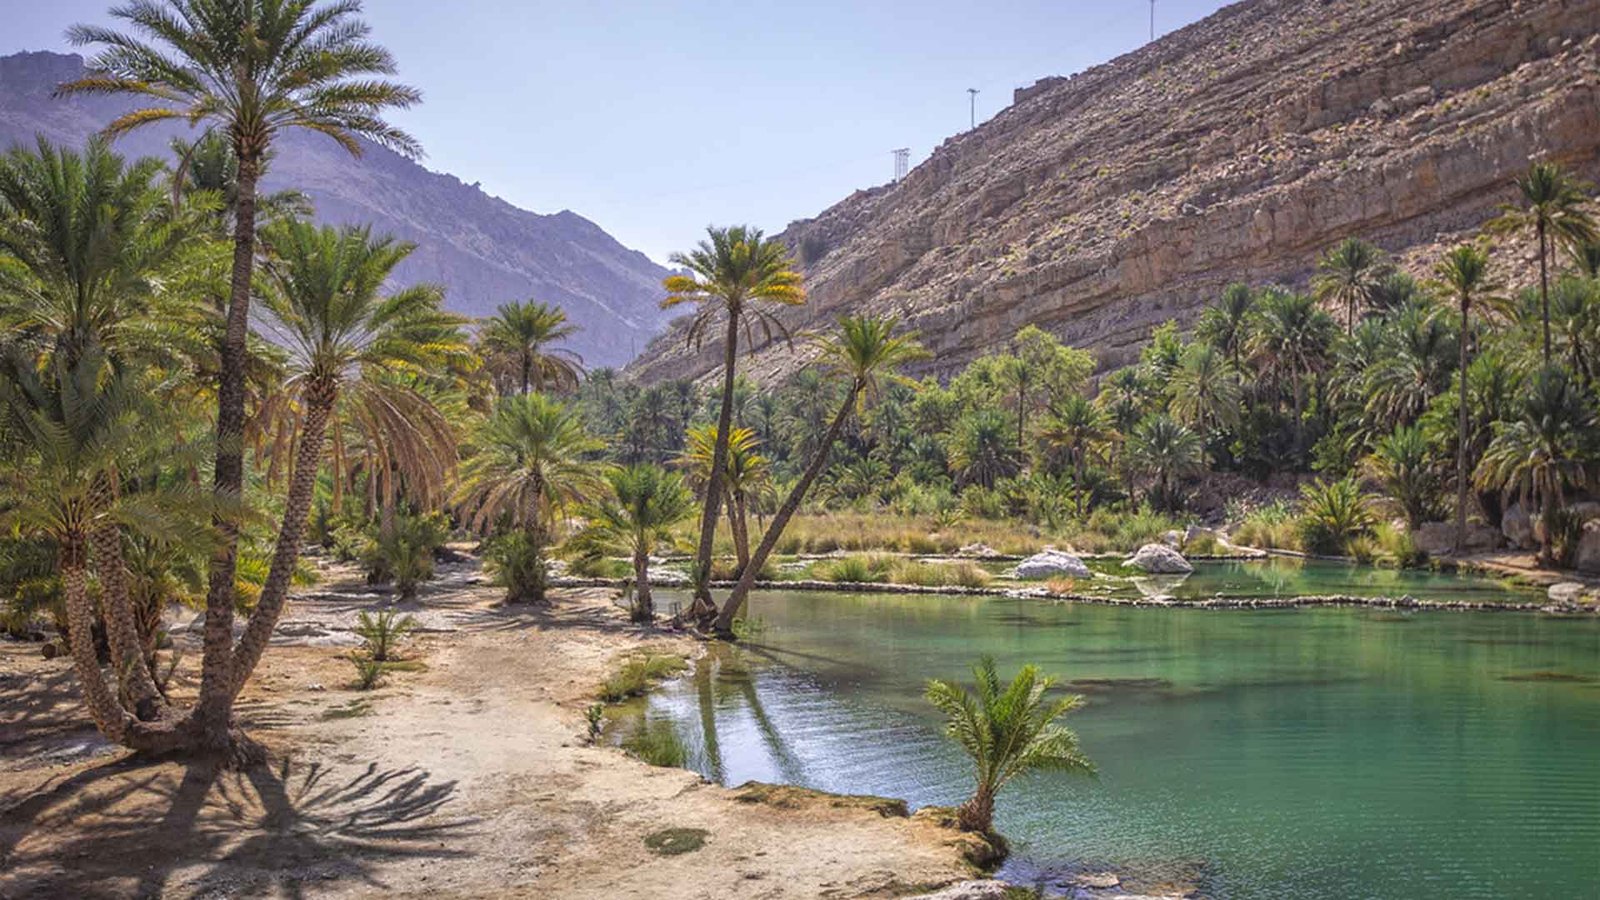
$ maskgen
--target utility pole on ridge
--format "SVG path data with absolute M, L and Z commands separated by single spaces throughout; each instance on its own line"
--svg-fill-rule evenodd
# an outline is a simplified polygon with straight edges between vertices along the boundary
M 967 88 L 969 94 L 970 102 L 970 128 L 975 128 L 976 123 L 975 114 L 975 107 L 976 97 L 980 90 L 973 88 Z

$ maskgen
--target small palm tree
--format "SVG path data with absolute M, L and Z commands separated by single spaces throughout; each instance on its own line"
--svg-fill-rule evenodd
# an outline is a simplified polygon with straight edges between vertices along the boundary
M 1550 329 L 1549 280 L 1549 258 L 1555 246 L 1565 246 L 1570 250 L 1600 239 L 1600 230 L 1588 208 L 1588 187 L 1556 163 L 1533 163 L 1515 182 L 1521 203 L 1502 205 L 1502 215 L 1490 223 L 1490 230 L 1517 233 L 1532 232 L 1536 239 L 1540 270 L 1540 290 L 1543 324 L 1543 359 L 1547 366 L 1551 361 L 1552 349 Z
M 152 123 L 179 120 L 220 130 L 229 136 L 237 166 L 232 275 L 218 370 L 214 487 L 219 509 L 233 509 L 243 495 L 247 347 L 256 242 L 257 184 L 275 140 L 286 131 L 301 129 L 324 133 L 354 155 L 361 153 L 360 137 L 413 157 L 421 152 L 416 140 L 382 119 L 384 109 L 409 107 L 421 99 L 416 90 L 383 78 L 396 70 L 387 50 L 369 41 L 358 0 L 319 5 L 311 0 L 143 0 L 113 8 L 112 16 L 125 22 L 131 33 L 101 26 L 75 25 L 67 36 L 77 46 L 100 45 L 104 48 L 89 60 L 90 75 L 61 87 L 62 92 L 131 95 L 151 102 L 116 118 L 105 130 L 114 137 Z M 200 743 L 217 750 L 233 746 L 230 724 L 236 670 L 229 668 L 239 529 L 235 519 L 219 516 L 215 524 L 218 539 L 209 574 L 203 675 L 196 715 Z
M 1179 422 L 1201 433 L 1235 427 L 1240 422 L 1242 390 L 1236 372 L 1223 353 L 1208 343 L 1194 343 L 1186 349 L 1168 387 L 1169 411 Z
M 386 295 L 381 292 L 393 269 L 411 253 L 415 245 L 372 236 L 366 227 L 325 227 L 287 218 L 264 230 L 262 239 L 271 252 L 263 280 L 264 325 L 289 354 L 286 394 L 299 407 L 294 456 L 271 567 L 255 609 L 234 653 L 233 676 L 239 689 L 256 665 L 280 616 L 298 561 L 306 521 L 311 508 L 329 424 L 342 406 L 384 410 L 411 410 L 428 405 L 426 399 L 392 376 L 436 370 L 465 347 L 461 318 L 442 310 L 442 290 L 431 286 L 417 286 Z
M 1588 485 L 1591 470 L 1600 456 L 1600 433 L 1597 429 L 1593 397 L 1573 384 L 1570 375 L 1558 366 L 1547 366 L 1532 377 L 1519 416 L 1509 421 L 1496 423 L 1494 436 L 1480 461 L 1475 476 L 1479 486 L 1519 495 L 1524 502 L 1539 510 L 1547 525 L 1540 533 L 1540 559 L 1545 564 L 1552 562 L 1550 518 L 1564 505 L 1568 489 Z
M 790 519 L 797 512 L 811 486 L 822 473 L 849 417 L 879 396 L 885 382 L 910 383 L 898 372 L 905 364 L 928 356 L 914 333 L 897 333 L 897 317 L 842 316 L 837 334 L 816 344 L 822 368 L 848 379 L 850 388 L 807 466 L 778 509 L 714 623 L 718 633 L 731 634 L 734 622 L 754 585 L 755 578 L 769 559 Z
M 1313 288 L 1318 300 L 1337 302 L 1346 309 L 1347 334 L 1353 334 L 1358 310 L 1363 306 L 1370 304 L 1391 269 L 1386 256 L 1379 248 L 1359 238 L 1351 237 L 1332 248 L 1318 261 L 1318 273 L 1313 280 Z
M 1437 508 L 1440 492 L 1439 472 L 1433 460 L 1430 446 L 1420 426 L 1400 426 L 1378 442 L 1364 464 L 1365 474 L 1378 482 L 1404 513 L 1409 528 L 1414 531 L 1431 518 Z
M 1051 700 L 1045 696 L 1056 683 L 1053 677 L 1040 676 L 1035 666 L 1024 665 L 1010 683 L 1002 686 L 993 658 L 985 656 L 973 669 L 976 692 L 972 693 L 953 681 L 929 680 L 925 696 L 946 718 L 946 734 L 958 743 L 975 765 L 976 791 L 956 812 L 961 829 L 992 835 L 994 804 L 999 791 L 1011 780 L 1032 770 L 1050 769 L 1092 775 L 1094 766 L 1081 750 L 1075 735 L 1057 722 L 1082 704 L 1082 696 L 1070 695 Z
M 1444 289 L 1458 304 L 1460 323 L 1458 372 L 1467 373 L 1469 364 L 1469 349 L 1471 342 L 1470 314 L 1474 303 L 1487 299 L 1485 295 L 1492 289 L 1489 278 L 1489 256 L 1485 249 L 1472 245 L 1461 245 L 1451 249 L 1436 267 L 1435 272 Z M 1459 402 L 1458 413 L 1456 527 L 1455 548 L 1458 554 L 1465 550 L 1469 475 L 1467 463 L 1468 419 L 1468 379 L 1462 376 L 1459 380 Z
M 1348 386 L 1364 396 L 1359 398 L 1369 421 L 1384 430 L 1396 423 L 1410 423 L 1420 415 L 1432 398 L 1445 389 L 1457 364 L 1457 342 L 1444 311 L 1435 305 L 1412 304 L 1397 311 L 1371 332 L 1377 339 L 1370 358 Z M 1369 334 L 1363 328 L 1359 338 Z
M 1021 470 L 1022 461 L 1014 445 L 1006 434 L 1009 426 L 1005 416 L 997 410 L 981 409 L 969 413 L 958 420 L 948 440 L 949 463 L 963 484 L 991 489 L 998 480 L 1017 474 Z
M 1236 370 L 1242 367 L 1256 301 L 1255 294 L 1248 285 L 1236 283 L 1226 288 L 1217 304 L 1203 311 L 1195 329 L 1196 338 L 1212 345 L 1224 354 Z
M 1158 505 L 1176 509 L 1179 500 L 1178 481 L 1200 470 L 1203 464 L 1203 444 L 1196 433 L 1165 413 L 1157 413 L 1148 417 L 1137 426 L 1129 437 L 1126 450 L 1130 465 L 1151 481 L 1153 498 Z
M 478 427 L 472 441 L 479 451 L 463 467 L 459 499 L 477 531 L 486 532 L 502 519 L 521 530 L 534 557 L 534 579 L 524 586 L 526 593 L 514 593 L 509 600 L 544 602 L 543 558 L 550 542 L 549 522 L 560 511 L 598 497 L 604 488 L 603 469 L 593 458 L 604 446 L 586 431 L 577 412 L 560 402 L 536 393 L 502 397 L 491 416 Z
M 670 276 L 663 283 L 668 295 L 660 305 L 665 309 L 688 303 L 699 306 L 687 331 L 688 342 L 698 345 L 711 323 L 719 317 L 727 319 L 723 352 L 723 383 L 711 469 L 701 521 L 692 582 L 695 586 L 694 613 L 704 618 L 715 611 L 708 588 L 713 542 L 721 503 L 728 442 L 732 422 L 738 343 L 741 329 L 754 350 L 753 324 L 760 326 L 769 342 L 775 330 L 787 336 L 787 330 L 765 307 L 769 305 L 799 305 L 805 302 L 802 278 L 784 244 L 747 225 L 708 229 L 708 237 L 694 251 L 673 254 L 669 262 L 689 272 Z
M 1259 312 L 1250 342 L 1251 352 L 1264 373 L 1280 391 L 1285 384 L 1289 387 L 1293 406 L 1295 445 L 1297 454 L 1305 449 L 1304 422 L 1309 380 L 1326 365 L 1336 327 L 1331 319 L 1309 296 L 1275 289 L 1266 291 L 1258 303 Z
M 1370 503 L 1353 479 L 1347 479 L 1303 485 L 1301 491 L 1301 514 L 1298 525 L 1306 550 L 1319 553 L 1344 553 L 1352 539 L 1369 534 L 1378 522 Z
M 770 465 L 766 457 L 759 452 L 761 442 L 752 428 L 734 427 L 729 434 L 723 480 L 728 519 L 740 572 L 748 564 L 750 556 L 748 525 L 749 501 L 765 484 L 770 475 Z M 676 462 L 684 470 L 692 484 L 703 490 L 710 484 L 710 469 L 715 453 L 715 433 L 713 427 L 708 424 L 688 429 L 686 436 L 686 447 Z
M 593 508 L 590 526 L 590 536 L 606 544 L 623 546 L 631 556 L 634 575 L 634 590 L 632 617 L 636 622 L 647 623 L 654 619 L 654 608 L 649 575 L 649 558 L 660 540 L 670 540 L 671 528 L 690 516 L 694 508 L 694 499 L 680 475 L 653 465 L 639 465 L 613 470 L 607 477 L 612 493 Z
M 478 337 L 486 366 L 495 377 L 503 393 L 510 393 L 509 386 L 517 385 L 522 393 L 552 389 L 564 390 L 574 388 L 583 376 L 583 359 L 571 350 L 551 346 L 578 333 L 579 327 L 567 321 L 566 313 L 561 308 L 531 301 L 505 304 L 498 307 L 494 316 L 484 320 Z

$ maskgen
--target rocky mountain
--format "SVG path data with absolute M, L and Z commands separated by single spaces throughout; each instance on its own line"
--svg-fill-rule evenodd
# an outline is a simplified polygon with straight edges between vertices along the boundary
M 1427 271 L 1439 247 L 1472 231 L 1512 197 L 1510 179 L 1536 157 L 1559 159 L 1594 180 L 1600 166 L 1600 0 L 1246 0 L 1105 65 L 1017 90 L 1013 105 L 983 126 L 948 140 L 900 183 L 858 192 L 815 217 L 794 223 L 782 234 L 807 273 L 811 301 L 786 319 L 795 329 L 823 328 L 844 311 L 898 312 L 936 354 L 922 370 L 947 374 L 1032 322 L 1074 345 L 1097 349 L 1107 367 L 1128 361 L 1154 325 L 1173 318 L 1186 325 L 1230 281 L 1306 283 L 1318 253 L 1348 235 L 1360 235 L 1397 254 L 1412 270 Z M 659 338 L 631 368 L 645 378 L 704 374 L 717 365 L 714 347 L 692 352 L 674 328 Z M 776 344 L 760 348 L 748 371 L 757 379 L 778 377 L 803 364 L 807 354 Z M 1501 250 L 1501 265 L 1513 264 L 1521 251 Z
M 619 365 L 628 361 L 666 322 L 657 305 L 666 271 L 641 253 L 626 248 L 592 222 L 569 210 L 547 216 L 520 209 L 452 176 L 431 171 L 399 155 L 369 144 L 357 160 L 324 136 L 292 132 L 282 139 L 265 187 L 271 189 L 292 186 L 310 195 L 320 220 L 335 223 L 371 223 L 375 229 L 415 242 L 419 247 L 396 273 L 402 283 L 435 282 L 446 285 L 449 306 L 473 317 L 488 314 L 500 303 L 532 297 L 560 305 L 583 330 L 572 343 L 590 365 Z M 87 96 L 52 98 L 56 85 L 80 76 L 84 62 L 79 56 L 39 52 L 0 57 L 0 149 L 21 142 L 31 145 L 35 135 L 76 146 L 131 105 L 125 99 Z M 168 138 L 189 132 L 182 125 L 134 133 L 118 140 L 117 149 L 124 154 L 169 156 Z

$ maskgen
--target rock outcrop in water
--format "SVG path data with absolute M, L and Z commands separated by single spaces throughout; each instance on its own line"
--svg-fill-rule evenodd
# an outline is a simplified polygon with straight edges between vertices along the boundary
M 782 235 L 802 261 L 812 293 L 809 306 L 785 314 L 796 329 L 825 327 L 844 311 L 896 312 L 918 329 L 935 355 L 922 370 L 948 374 L 1031 322 L 1073 344 L 1098 350 L 1105 366 L 1127 362 L 1155 324 L 1174 318 L 1186 324 L 1230 281 L 1305 283 L 1318 253 L 1348 235 L 1362 235 L 1399 254 L 1413 271 L 1426 271 L 1441 247 L 1478 228 L 1510 194 L 1510 179 L 1534 158 L 1554 158 L 1594 178 L 1600 171 L 1600 0 L 1246 0 L 1102 66 L 1018 92 L 1015 104 L 975 130 L 948 140 L 901 183 L 858 192 L 814 218 L 794 223 Z M 676 327 L 655 342 L 633 368 L 643 377 L 698 376 L 718 366 L 715 345 L 691 351 Z M 757 379 L 779 378 L 804 363 L 805 354 L 774 342 L 747 369 Z

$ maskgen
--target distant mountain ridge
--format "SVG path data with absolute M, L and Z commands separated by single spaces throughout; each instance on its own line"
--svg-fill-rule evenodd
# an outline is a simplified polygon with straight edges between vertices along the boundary
M 522 210 L 448 174 L 438 173 L 369 142 L 358 160 L 323 135 L 296 132 L 281 138 L 265 188 L 294 187 L 312 197 L 319 222 L 373 224 L 374 230 L 417 243 L 418 248 L 396 272 L 400 283 L 435 282 L 446 285 L 449 308 L 471 316 L 485 316 L 501 303 L 530 297 L 561 306 L 583 330 L 570 342 L 590 366 L 624 364 L 663 327 L 668 317 L 657 307 L 666 270 L 641 253 L 623 246 L 596 224 L 569 210 L 547 215 Z M 19 143 L 31 146 L 37 133 L 56 143 L 81 147 L 88 137 L 133 105 L 128 99 L 96 96 L 52 97 L 57 85 L 81 76 L 85 64 L 80 56 L 45 52 L 26 52 L 0 58 L 0 150 Z M 146 129 L 120 138 L 114 146 L 123 155 L 169 157 L 170 136 L 193 134 L 179 124 Z
M 899 183 L 858 191 L 810 219 L 794 222 L 779 236 L 801 258 L 810 302 L 778 313 L 792 331 L 826 330 L 842 312 L 894 313 L 919 332 L 934 356 L 914 368 L 920 374 L 949 375 L 975 357 L 1003 346 L 1026 324 L 1038 325 L 1074 345 L 1096 351 L 1105 369 L 1131 361 L 1156 324 L 1174 319 L 1187 328 L 1230 281 L 1305 286 L 1319 253 L 1352 234 L 1377 242 L 1413 273 L 1428 274 L 1443 247 L 1471 235 L 1516 193 L 1511 182 L 1534 159 L 1555 159 L 1591 181 L 1600 177 L 1600 0 L 1244 0 L 1109 63 L 1017 91 L 1014 104 L 977 128 L 948 139 Z M 672 327 L 629 367 L 644 380 L 705 375 L 721 365 L 716 342 L 686 347 L 681 327 Z M 808 344 L 760 346 L 741 370 L 760 382 L 781 379 L 808 362 Z M 1529 272 L 1526 241 L 1496 251 L 1495 266 L 1514 282 Z

